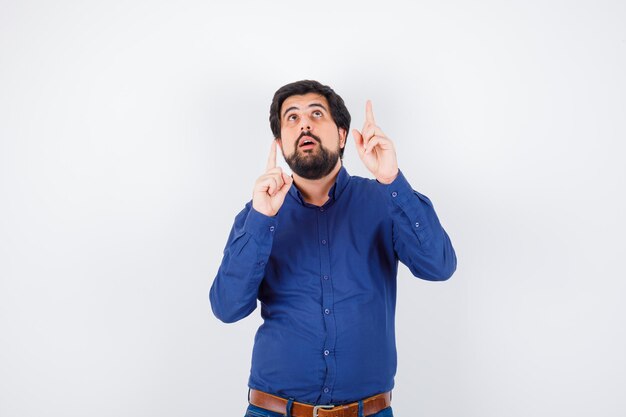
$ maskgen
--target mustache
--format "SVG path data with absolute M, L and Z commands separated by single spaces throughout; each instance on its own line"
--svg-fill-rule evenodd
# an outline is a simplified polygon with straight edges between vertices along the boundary
M 320 144 L 321 144 L 321 139 L 317 136 L 308 131 L 305 131 L 301 133 L 297 139 L 296 146 L 297 147 L 301 146 L 300 145 L 301 139 L 306 136 L 311 138 L 313 139 Z

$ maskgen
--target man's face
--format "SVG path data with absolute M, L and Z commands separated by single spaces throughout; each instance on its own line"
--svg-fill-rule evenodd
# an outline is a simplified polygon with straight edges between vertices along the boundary
M 282 104 L 280 112 L 281 130 L 281 148 L 286 161 L 294 173 L 308 179 L 319 179 L 329 174 L 336 165 L 339 158 L 339 149 L 345 146 L 346 131 L 338 128 L 331 116 L 328 102 L 324 96 L 316 93 L 308 93 L 304 95 L 296 95 L 288 97 Z

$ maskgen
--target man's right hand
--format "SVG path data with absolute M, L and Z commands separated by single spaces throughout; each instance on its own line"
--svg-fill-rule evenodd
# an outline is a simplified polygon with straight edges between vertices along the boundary
M 273 140 L 268 158 L 266 172 L 257 179 L 253 191 L 253 200 L 252 205 L 255 210 L 267 216 L 275 216 L 278 212 L 293 181 L 292 177 L 283 172 L 281 168 L 276 166 L 276 154 L 277 140 Z

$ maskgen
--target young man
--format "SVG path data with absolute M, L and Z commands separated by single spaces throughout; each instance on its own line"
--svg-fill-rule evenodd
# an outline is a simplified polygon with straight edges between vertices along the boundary
M 250 315 L 260 300 L 263 323 L 255 337 L 250 378 L 248 416 L 341 417 L 392 416 L 390 402 L 396 368 L 396 355 L 394 322 L 398 260 L 404 263 L 416 277 L 436 281 L 448 279 L 456 269 L 456 256 L 448 236 L 440 224 L 431 202 L 426 196 L 414 191 L 398 167 L 394 144 L 375 123 L 371 102 L 366 103 L 366 119 L 362 130 L 352 132 L 359 156 L 376 180 L 349 175 L 341 162 L 351 117 L 343 101 L 330 87 L 306 80 L 285 85 L 276 92 L 270 108 L 270 123 L 275 139 L 272 143 L 266 171 L 255 182 L 252 199 L 236 217 L 225 248 L 222 262 L 209 293 L 213 313 L 224 322 L 234 322 Z M 276 166 L 276 148 L 278 144 L 293 173 L 291 177 Z

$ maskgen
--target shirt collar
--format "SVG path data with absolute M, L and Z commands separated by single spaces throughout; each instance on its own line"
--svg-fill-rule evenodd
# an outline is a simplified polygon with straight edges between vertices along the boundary
M 342 164 L 337 176 L 334 184 L 329 191 L 328 195 L 330 198 L 324 205 L 330 204 L 332 202 L 338 199 L 341 194 L 347 185 L 350 179 L 350 175 Z M 293 185 L 289 190 L 289 194 L 298 202 L 304 205 L 310 206 L 310 204 L 306 203 L 300 192 L 293 182 Z

